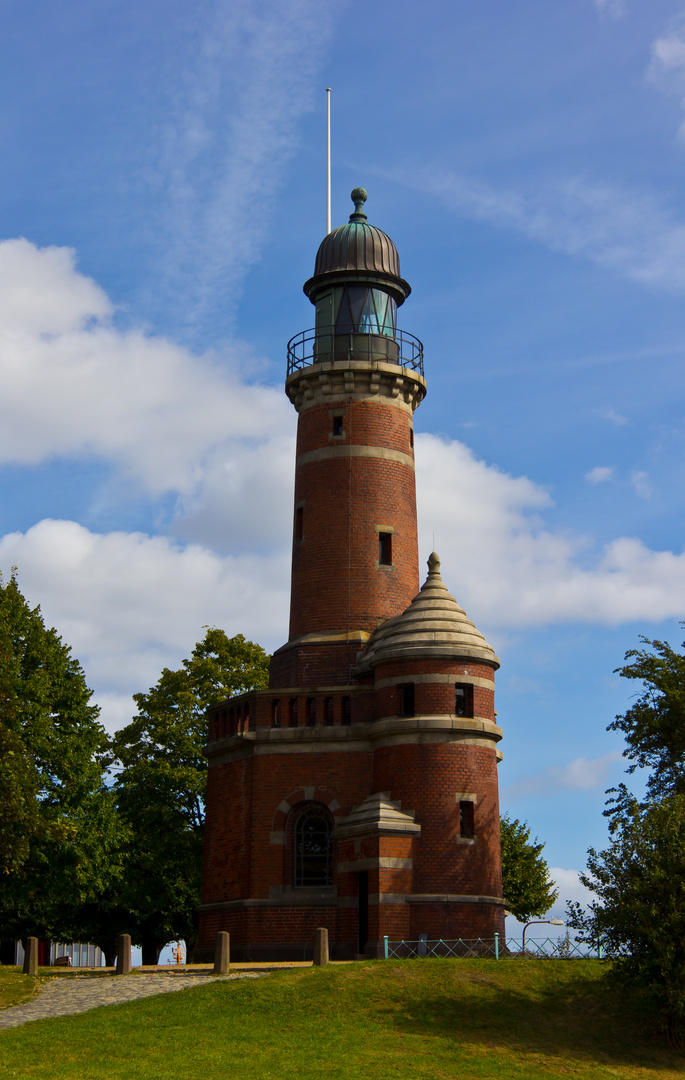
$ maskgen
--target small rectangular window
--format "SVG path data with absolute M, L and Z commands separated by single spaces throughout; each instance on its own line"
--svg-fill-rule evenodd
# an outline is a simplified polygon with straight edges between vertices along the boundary
M 414 690 L 415 688 L 413 683 L 405 683 L 399 687 L 401 698 L 401 717 L 413 717 L 415 714 L 415 699 Z
M 304 507 L 300 506 L 296 508 L 295 521 L 295 539 L 299 541 L 303 539 L 303 523 Z
M 326 697 L 324 700 L 324 710 L 325 724 L 328 726 L 332 726 L 334 722 L 333 699 L 332 697 Z
M 332 435 L 335 437 L 339 437 L 343 436 L 343 415 L 337 415 L 332 417 Z
M 473 687 L 469 684 L 455 684 L 455 717 L 473 717 Z
M 298 700 L 296 697 L 289 700 L 289 727 L 298 727 Z
M 272 699 L 272 727 L 281 727 L 281 703 L 280 699 Z
M 379 565 L 392 565 L 392 534 L 388 532 L 379 532 Z
M 410 427 L 409 433 L 409 437 L 410 447 L 413 448 L 414 446 L 414 432 L 412 427 Z
M 307 707 L 306 726 L 316 726 L 316 699 L 313 697 L 307 697 Z
M 351 725 L 351 717 L 352 713 L 351 706 L 351 699 L 348 695 L 342 698 L 342 724 L 346 726 Z
M 474 805 L 472 801 L 460 801 L 459 805 L 460 835 L 464 838 L 474 838 L 475 834 L 474 811 Z

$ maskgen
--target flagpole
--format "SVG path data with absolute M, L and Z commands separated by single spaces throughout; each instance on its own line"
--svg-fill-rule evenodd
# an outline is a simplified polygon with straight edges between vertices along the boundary
M 332 228 L 331 211 L 331 88 L 326 88 L 327 100 L 327 160 L 326 183 L 326 234 L 330 233 Z

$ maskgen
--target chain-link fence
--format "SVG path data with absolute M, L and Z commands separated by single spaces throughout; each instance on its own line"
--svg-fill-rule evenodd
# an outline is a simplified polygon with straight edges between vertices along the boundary
M 450 957 L 469 958 L 541 957 L 563 959 L 586 958 L 602 958 L 602 949 L 589 944 L 575 942 L 568 933 L 557 938 L 525 938 L 525 951 L 521 940 L 514 938 L 504 938 L 497 934 L 489 938 L 465 939 L 445 939 L 429 940 L 427 936 L 421 935 L 418 940 L 390 941 L 388 937 L 384 937 L 384 959 L 397 958 L 401 959 L 410 958 Z

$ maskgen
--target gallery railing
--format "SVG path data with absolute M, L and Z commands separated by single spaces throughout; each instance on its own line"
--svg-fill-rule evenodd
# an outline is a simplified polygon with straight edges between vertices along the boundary
M 319 327 L 303 331 L 288 342 L 288 375 L 303 367 L 313 364 L 337 363 L 353 361 L 389 363 L 408 368 L 419 373 L 423 378 L 423 345 L 419 339 L 404 331 L 395 330 L 390 334 L 357 331 L 339 332 L 335 327 Z
M 490 958 L 539 957 L 565 959 L 597 957 L 602 958 L 602 948 L 585 943 L 574 942 L 568 934 L 558 938 L 533 939 L 527 938 L 524 952 L 520 939 L 504 938 L 497 934 L 489 938 L 465 939 L 444 939 L 430 940 L 426 937 L 421 937 L 417 940 L 390 941 L 388 937 L 384 937 L 384 959 L 406 959 L 439 957 L 478 958 Z

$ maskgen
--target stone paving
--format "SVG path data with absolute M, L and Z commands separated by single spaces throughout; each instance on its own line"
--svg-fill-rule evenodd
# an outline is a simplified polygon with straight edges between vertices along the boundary
M 137 973 L 126 976 L 106 975 L 102 976 L 84 975 L 52 976 L 30 1002 L 0 1011 L 0 1029 L 5 1029 L 43 1018 L 77 1014 L 102 1006 L 137 1000 L 148 996 L 177 991 L 216 981 L 228 981 L 248 978 L 253 979 L 263 977 L 269 973 L 249 971 L 217 976 L 210 974 L 178 974 L 174 972 Z

